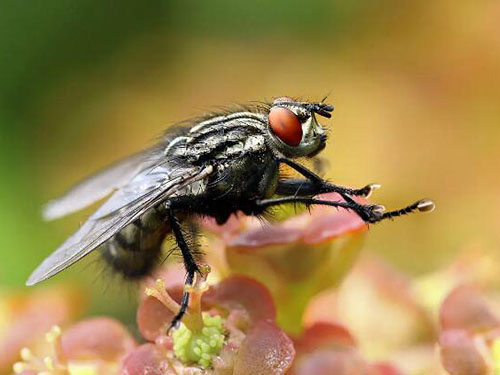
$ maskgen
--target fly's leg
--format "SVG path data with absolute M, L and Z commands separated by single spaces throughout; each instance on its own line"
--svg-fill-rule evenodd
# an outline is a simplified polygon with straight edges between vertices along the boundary
M 305 167 L 289 159 L 281 158 L 277 162 L 286 164 L 304 176 L 307 179 L 291 179 L 279 182 L 276 191 L 277 194 L 287 196 L 281 198 L 262 200 L 257 202 L 260 208 L 264 208 L 285 203 L 321 204 L 348 209 L 356 212 L 361 219 L 368 223 L 375 223 L 385 219 L 392 218 L 408 214 L 415 211 L 425 212 L 434 210 L 435 205 L 431 200 L 425 199 L 416 202 L 401 209 L 385 212 L 385 207 L 378 205 L 363 205 L 355 201 L 351 196 L 358 196 L 369 197 L 374 190 L 381 186 L 377 184 L 370 184 L 360 189 L 351 189 L 329 183 L 316 174 Z M 335 192 L 341 195 L 345 202 L 335 202 L 315 199 L 307 196 L 315 195 L 328 192 Z
M 288 197 L 284 197 L 259 200 L 255 202 L 258 208 L 263 209 L 278 205 L 290 203 L 302 203 L 308 205 L 325 205 L 354 211 L 360 218 L 368 224 L 376 223 L 385 219 L 391 218 L 408 214 L 415 211 L 425 212 L 430 211 L 434 208 L 434 203 L 431 201 L 426 199 L 418 201 L 404 208 L 392 211 L 384 212 L 385 207 L 378 205 L 363 205 L 358 203 L 348 196 L 345 202 L 322 200 L 308 197 L 290 196 Z
M 177 325 L 182 319 L 185 314 L 188 307 L 190 295 L 189 291 L 188 291 L 193 284 L 196 271 L 200 274 L 200 270 L 187 243 L 178 219 L 171 211 L 169 211 L 168 218 L 172 231 L 174 234 L 177 244 L 180 248 L 186 273 L 185 286 L 179 310 L 173 319 L 170 326 L 169 331 L 177 326 Z
M 323 180 L 319 184 L 308 179 L 288 179 L 286 180 L 279 181 L 276 190 L 276 194 L 280 195 L 309 196 L 315 195 L 323 193 L 336 192 L 343 197 L 346 195 L 363 197 L 368 198 L 374 190 L 381 186 L 377 184 L 370 184 L 360 189 L 353 189 L 331 184 Z
M 381 186 L 378 184 L 369 184 L 359 189 L 353 189 L 329 183 L 319 176 L 304 166 L 292 160 L 285 158 L 279 158 L 278 162 L 287 165 L 305 177 L 305 180 L 299 179 L 293 179 L 282 181 L 278 184 L 277 194 L 314 195 L 322 193 L 334 192 L 338 193 L 345 198 L 345 195 L 369 197 L 374 190 Z

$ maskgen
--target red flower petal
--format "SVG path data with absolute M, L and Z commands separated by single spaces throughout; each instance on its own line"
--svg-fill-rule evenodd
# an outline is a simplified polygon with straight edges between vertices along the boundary
M 295 342 L 295 346 L 297 353 L 304 354 L 315 351 L 320 348 L 351 347 L 355 347 L 356 343 L 353 337 L 345 327 L 341 325 L 328 322 L 316 322 L 305 330 L 304 334 Z
M 300 357 L 294 367 L 293 375 L 298 375 L 354 375 L 369 375 L 369 367 L 356 350 L 352 349 L 331 350 L 319 350 L 307 355 Z
M 463 285 L 456 288 L 448 295 L 441 306 L 440 315 L 440 322 L 443 330 L 452 329 L 465 329 L 471 332 L 482 332 L 499 327 L 499 319 L 491 312 L 483 298 L 482 299 L 477 290 L 470 286 Z
M 253 322 L 264 320 L 275 320 L 276 312 L 271 295 L 265 286 L 249 277 L 236 275 L 232 276 L 213 286 L 203 295 L 202 302 L 208 306 L 213 306 L 222 308 L 229 310 L 236 308 L 244 308 Z
M 286 244 L 297 242 L 308 244 L 314 244 L 324 242 L 349 233 L 365 231 L 367 228 L 366 224 L 355 213 L 346 210 L 323 206 L 313 206 L 310 211 L 295 216 L 283 222 L 279 223 L 263 225 L 258 224 L 247 230 L 228 243 L 229 246 L 234 247 L 241 251 L 273 245 Z M 337 193 L 329 193 L 318 196 L 318 199 L 333 201 L 344 201 Z
M 401 371 L 391 364 L 386 362 L 377 362 L 379 363 L 372 364 L 370 367 L 370 375 L 404 375 Z
M 136 345 L 134 340 L 125 328 L 118 321 L 111 319 L 102 317 L 89 319 L 76 324 L 65 330 L 61 338 L 62 348 L 64 355 L 69 359 L 80 359 L 97 358 L 108 361 L 115 361 L 117 360 Z
M 259 321 L 251 330 L 243 342 L 235 360 L 233 375 L 282 375 L 291 365 L 295 355 L 295 351 L 291 339 L 280 329 L 272 322 L 265 321 Z
M 229 246 L 244 250 L 248 248 L 258 248 L 267 246 L 297 242 L 302 238 L 302 229 L 306 226 L 304 218 L 299 215 L 282 223 L 272 224 L 270 223 L 251 228 L 233 239 L 229 244 Z
M 364 221 L 360 219 L 358 215 L 353 212 L 342 209 L 337 210 L 335 208 L 323 206 L 318 206 L 311 212 L 312 220 L 308 227 L 304 229 L 303 238 L 303 242 L 307 244 L 314 244 L 324 242 L 346 234 L 359 232 L 367 230 L 367 226 Z M 317 198 L 322 199 L 332 201 L 345 201 L 336 193 L 323 194 Z M 357 199 L 365 203 L 364 201 Z
M 442 366 L 452 375 L 484 375 L 489 373 L 485 360 L 480 353 L 470 335 L 464 330 L 447 330 L 440 335 L 439 340 Z
M 164 360 L 165 356 L 152 344 L 145 344 L 138 347 L 128 354 L 124 359 L 121 370 L 121 375 L 171 375 L 175 373 L 169 368 L 168 362 Z

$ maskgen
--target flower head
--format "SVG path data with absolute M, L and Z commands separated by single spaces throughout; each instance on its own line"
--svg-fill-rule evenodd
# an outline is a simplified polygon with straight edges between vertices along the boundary
M 243 274 L 260 281 L 270 290 L 277 308 L 277 320 L 280 326 L 292 334 L 300 334 L 303 328 L 303 314 L 311 298 L 321 292 L 338 284 L 343 278 L 354 262 L 362 246 L 367 226 L 355 213 L 330 207 L 314 206 L 309 210 L 279 222 L 263 225 L 259 220 L 249 217 L 232 217 L 226 225 L 218 226 L 213 222 L 205 220 L 205 227 L 216 234 L 216 238 L 211 240 L 210 246 L 219 257 L 223 256 L 225 260 L 215 259 L 212 263 L 222 265 L 222 275 Z M 321 199 L 336 201 L 343 200 L 337 193 L 321 194 Z
M 209 287 L 203 280 L 199 280 L 190 289 L 190 304 L 186 315 L 179 327 L 173 329 L 171 336 L 166 336 L 169 325 L 179 306 L 178 302 L 183 290 L 179 284 L 166 289 L 164 281 L 158 280 L 146 290 L 147 297 L 141 302 L 137 318 L 140 331 L 152 343 L 143 345 L 132 351 L 124 360 L 122 370 L 123 374 L 134 375 L 144 374 L 145 369 L 152 366 L 162 370 L 161 374 L 185 374 L 198 373 L 205 368 L 203 373 L 252 375 L 263 374 L 283 374 L 291 365 L 295 353 L 291 339 L 275 324 L 275 311 L 270 294 L 263 285 L 249 278 L 241 276 L 233 276 Z

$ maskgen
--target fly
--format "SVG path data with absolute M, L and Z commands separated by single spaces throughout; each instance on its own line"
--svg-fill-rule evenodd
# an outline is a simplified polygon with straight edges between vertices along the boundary
M 196 230 L 192 218 L 198 215 L 213 217 L 220 224 L 226 222 L 231 214 L 240 211 L 247 215 L 261 215 L 272 207 L 284 204 L 326 205 L 351 210 L 368 224 L 418 211 L 431 211 L 435 204 L 427 198 L 395 211 L 385 211 L 383 206 L 357 203 L 352 197 L 368 197 L 378 185 L 370 184 L 358 189 L 348 188 L 330 183 L 298 162 L 297 158 L 312 158 L 326 147 L 327 134 L 317 120 L 317 115 L 330 119 L 333 106 L 323 103 L 300 102 L 284 96 L 270 103 L 209 116 L 169 130 L 159 144 L 115 164 L 78 184 L 61 197 L 48 203 L 44 210 L 44 218 L 49 220 L 65 216 L 111 194 L 108 200 L 89 217 L 86 222 L 38 267 L 27 280 L 29 286 L 52 277 L 98 248 L 107 263 L 127 278 L 139 278 L 149 274 L 160 261 L 162 243 L 168 234 L 172 233 L 181 252 L 186 273 L 185 285 L 192 285 L 196 274 L 202 273 L 197 258 L 199 251 L 195 236 L 190 234 Z M 180 309 L 172 322 L 172 328 L 182 319 L 189 303 L 189 288 L 185 288 Z M 288 165 L 304 178 L 284 178 L 280 173 L 280 165 Z M 343 201 L 328 201 L 315 198 L 320 193 L 336 192 L 342 196 Z

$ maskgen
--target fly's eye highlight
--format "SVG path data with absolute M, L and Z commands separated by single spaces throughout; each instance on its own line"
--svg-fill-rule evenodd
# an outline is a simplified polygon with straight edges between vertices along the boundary
M 274 134 L 281 140 L 288 145 L 293 146 L 298 146 L 302 139 L 302 126 L 297 116 L 291 110 L 281 107 L 275 107 L 270 110 L 269 117 L 269 125 Z

